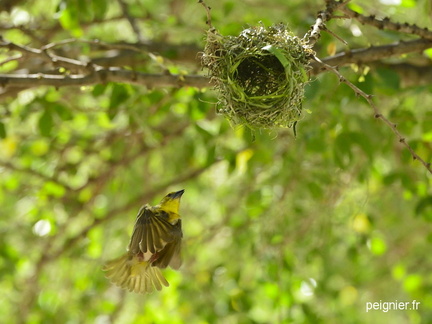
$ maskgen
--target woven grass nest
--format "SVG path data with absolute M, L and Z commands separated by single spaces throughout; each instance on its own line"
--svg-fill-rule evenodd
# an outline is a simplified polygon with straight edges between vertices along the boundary
M 308 63 L 313 51 L 307 46 L 306 42 L 297 37 L 283 24 L 278 24 L 270 27 L 258 26 L 248 28 L 242 31 L 239 36 L 222 36 L 214 29 L 210 29 L 207 34 L 207 41 L 202 58 L 203 65 L 208 68 L 211 79 L 220 94 L 218 106 L 218 112 L 224 114 L 233 125 L 245 125 L 252 129 L 267 129 L 292 127 L 301 117 L 304 88 L 308 80 Z

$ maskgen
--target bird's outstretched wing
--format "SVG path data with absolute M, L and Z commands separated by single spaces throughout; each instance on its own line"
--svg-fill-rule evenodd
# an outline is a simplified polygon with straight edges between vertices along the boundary
M 182 262 L 181 257 L 181 243 L 182 237 L 181 220 L 177 220 L 179 221 L 174 225 L 172 225 L 172 230 L 171 235 L 174 239 L 170 242 L 166 244 L 166 245 L 162 250 L 157 253 L 155 260 L 152 264 L 152 266 L 156 266 L 160 268 L 166 268 L 168 265 L 174 269 L 178 269 L 181 265 Z
M 139 211 L 132 235 L 129 245 L 128 250 L 135 254 L 142 252 L 144 255 L 149 254 L 154 254 L 163 250 L 167 244 L 171 243 L 180 237 L 181 241 L 181 224 L 179 229 L 178 223 L 173 226 L 168 220 L 168 215 L 164 215 L 164 213 L 160 213 L 156 214 L 146 206 L 143 206 Z M 180 229 L 180 235 L 178 232 Z

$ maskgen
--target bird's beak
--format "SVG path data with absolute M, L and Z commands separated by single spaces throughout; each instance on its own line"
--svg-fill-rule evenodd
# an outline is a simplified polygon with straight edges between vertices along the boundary
M 184 189 L 176 192 L 172 195 L 172 199 L 176 199 L 180 198 L 183 194 L 185 190 Z

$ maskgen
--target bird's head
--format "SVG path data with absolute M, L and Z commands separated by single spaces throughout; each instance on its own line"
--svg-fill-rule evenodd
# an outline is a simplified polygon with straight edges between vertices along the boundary
M 184 188 L 183 190 L 172 192 L 168 194 L 161 200 L 160 205 L 159 203 L 160 208 L 169 213 L 173 213 L 178 214 L 179 211 L 180 199 L 184 192 Z

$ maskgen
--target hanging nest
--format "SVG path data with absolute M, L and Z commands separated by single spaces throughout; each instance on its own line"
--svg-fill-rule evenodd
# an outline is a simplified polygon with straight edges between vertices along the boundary
M 246 125 L 252 129 L 265 128 L 291 127 L 301 118 L 302 102 L 304 95 L 304 88 L 308 80 L 308 62 L 313 53 L 303 40 L 293 35 L 284 24 L 278 24 L 267 28 L 260 26 L 247 28 L 241 32 L 239 36 L 223 36 L 217 33 L 215 29 L 210 29 L 207 35 L 207 42 L 202 58 L 203 65 L 209 69 L 209 74 L 216 88 L 220 93 L 218 112 L 223 114 L 235 125 Z

